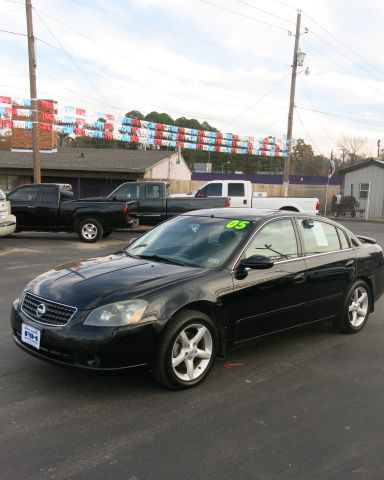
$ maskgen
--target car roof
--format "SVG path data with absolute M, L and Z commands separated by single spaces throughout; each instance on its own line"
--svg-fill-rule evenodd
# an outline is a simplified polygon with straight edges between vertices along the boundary
M 228 207 L 230 208 L 221 208 L 205 209 L 190 211 L 183 213 L 184 216 L 205 216 L 230 219 L 238 219 L 240 218 L 245 220 L 256 221 L 270 217 L 271 218 L 278 216 L 284 216 L 289 217 L 293 216 L 298 217 L 303 216 L 303 214 L 296 212 L 279 210 L 263 209 Z M 309 215 L 305 215 L 306 219 Z M 313 217 L 310 214 L 309 217 Z M 320 218 L 317 215 L 316 218 Z

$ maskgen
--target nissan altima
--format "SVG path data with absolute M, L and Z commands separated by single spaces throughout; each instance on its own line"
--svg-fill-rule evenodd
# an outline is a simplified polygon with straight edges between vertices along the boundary
M 376 301 L 384 292 L 384 261 L 382 249 L 373 239 L 356 236 L 341 225 L 327 219 L 290 212 L 227 208 L 190 212 L 164 222 L 133 241 L 126 249 L 106 256 L 73 262 L 56 267 L 32 280 L 13 304 L 11 322 L 14 341 L 25 352 L 58 365 L 77 367 L 92 370 L 117 370 L 148 364 L 156 380 L 171 388 L 187 388 L 199 384 L 209 373 L 217 356 L 224 357 L 227 347 L 267 334 L 321 321 L 330 321 L 341 333 L 357 333 L 364 327 Z

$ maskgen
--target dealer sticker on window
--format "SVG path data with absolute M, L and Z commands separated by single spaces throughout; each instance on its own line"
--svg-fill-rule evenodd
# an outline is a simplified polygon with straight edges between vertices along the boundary
M 41 348 L 40 347 L 40 330 L 37 329 L 31 326 L 24 323 L 22 323 L 22 325 L 21 340 L 37 349 Z
M 242 220 L 234 220 L 227 223 L 225 227 L 228 229 L 233 229 L 240 230 L 245 228 L 251 223 L 250 221 Z

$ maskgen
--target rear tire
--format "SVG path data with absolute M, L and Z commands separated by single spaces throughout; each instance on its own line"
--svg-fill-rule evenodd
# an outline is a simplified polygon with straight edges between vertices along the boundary
M 211 318 L 200 312 L 192 310 L 185 310 L 177 314 L 171 319 L 162 336 L 152 370 L 153 377 L 160 383 L 172 389 L 183 389 L 192 387 L 200 383 L 209 373 L 214 363 L 218 348 L 218 335 L 216 327 Z
M 83 242 L 90 243 L 94 243 L 98 241 L 103 235 L 103 228 L 99 221 L 95 219 L 90 218 L 80 221 L 78 228 L 78 233 L 80 238 Z
M 333 322 L 336 329 L 343 333 L 357 333 L 364 327 L 368 319 L 371 308 L 371 294 L 368 285 L 363 280 L 359 280 L 354 282 L 348 291 L 343 304 L 342 310 L 338 318 Z

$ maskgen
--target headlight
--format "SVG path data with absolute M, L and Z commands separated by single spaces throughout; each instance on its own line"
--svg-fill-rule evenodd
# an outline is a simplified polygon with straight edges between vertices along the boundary
M 90 313 L 84 322 L 84 325 L 95 326 L 108 326 L 113 327 L 136 324 L 140 323 L 148 303 L 147 301 L 141 300 L 130 300 L 110 304 L 97 308 Z

